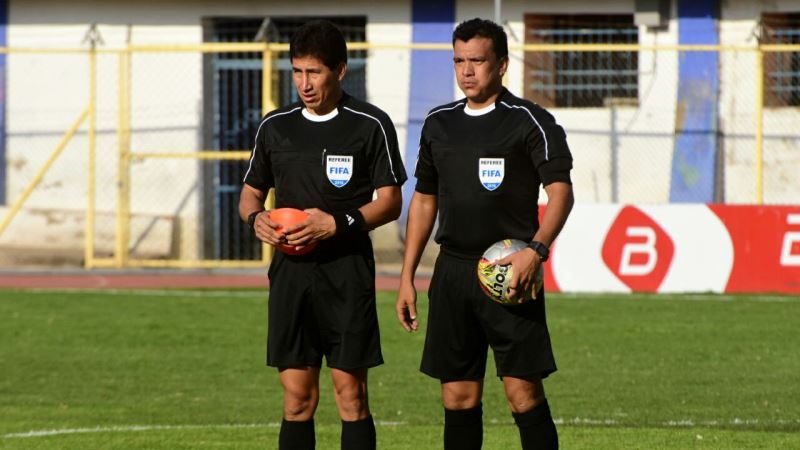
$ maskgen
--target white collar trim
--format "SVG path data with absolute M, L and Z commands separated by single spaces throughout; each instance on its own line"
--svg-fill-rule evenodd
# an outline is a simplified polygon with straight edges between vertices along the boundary
M 467 115 L 474 116 L 481 116 L 489 113 L 494 110 L 496 106 L 495 103 L 491 103 L 491 104 L 485 107 L 478 109 L 473 109 L 466 105 L 465 106 L 464 111 Z
M 332 119 L 338 115 L 338 108 L 335 108 L 330 112 L 324 115 L 315 115 L 311 113 L 304 107 L 301 112 L 304 117 L 309 120 L 315 122 L 324 122 Z

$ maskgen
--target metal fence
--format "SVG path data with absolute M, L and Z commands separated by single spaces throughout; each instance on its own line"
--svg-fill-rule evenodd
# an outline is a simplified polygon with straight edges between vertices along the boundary
M 210 42 L 202 45 L 46 50 L 9 48 L 9 84 L 6 170 L 8 205 L 0 219 L 0 247 L 33 246 L 38 242 L 44 251 L 82 247 L 85 267 L 261 267 L 269 262 L 269 250 L 254 240 L 237 217 L 238 192 L 253 136 L 262 114 L 294 99 L 285 43 Z M 701 176 L 674 158 L 682 136 L 709 138 L 715 151 L 714 201 L 730 203 L 796 203 L 800 201 L 800 133 L 798 129 L 797 81 L 780 68 L 796 59 L 799 45 L 764 45 L 757 47 L 689 46 L 648 46 L 636 44 L 530 44 L 511 48 L 511 74 L 507 80 L 516 93 L 535 91 L 553 101 L 546 105 L 566 130 L 576 163 L 573 173 L 577 201 L 587 203 L 669 203 L 670 185 L 677 173 L 690 181 Z M 377 45 L 352 42 L 348 90 L 381 106 L 388 92 L 398 98 L 398 86 L 410 91 L 408 74 L 371 61 L 400 61 L 411 51 L 450 52 L 449 44 Z M 718 92 L 679 92 L 677 74 L 681 59 L 702 52 L 720 58 Z M 714 101 L 710 128 L 694 127 L 692 95 L 706 95 Z M 383 231 L 380 238 L 387 260 L 400 253 L 402 242 L 395 231 Z M 780 94 L 789 101 L 765 106 L 765 98 Z

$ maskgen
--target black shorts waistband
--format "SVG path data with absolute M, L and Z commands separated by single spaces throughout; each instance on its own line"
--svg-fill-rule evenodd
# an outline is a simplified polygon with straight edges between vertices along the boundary
M 457 259 L 465 261 L 477 263 L 482 257 L 482 252 L 471 252 L 465 251 L 442 245 L 440 248 L 440 253 L 447 256 Z
M 314 262 L 323 262 L 333 260 L 343 256 L 352 255 L 361 255 L 368 258 L 373 258 L 373 251 L 371 239 L 367 233 L 360 233 L 341 236 L 335 236 L 327 240 L 320 241 L 316 248 L 309 252 L 303 255 L 293 255 L 281 254 L 281 256 L 293 261 Z

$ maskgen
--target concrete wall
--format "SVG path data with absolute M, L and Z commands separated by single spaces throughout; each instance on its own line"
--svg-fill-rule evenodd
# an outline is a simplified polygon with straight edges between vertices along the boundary
M 240 2 L 233 4 L 182 1 L 133 3 L 127 2 L 38 2 L 34 5 L 26 2 L 10 2 L 9 47 L 87 48 L 84 38 L 91 23 L 96 22 L 103 41 L 99 48 L 119 48 L 127 44 L 195 44 L 203 42 L 202 18 L 213 17 L 247 17 L 315 15 L 367 15 L 367 40 L 382 44 L 402 44 L 410 41 L 410 10 L 405 2 L 306 2 L 303 7 L 283 2 Z M 16 54 L 9 55 L 8 90 L 8 198 L 13 201 L 23 190 L 64 133 L 88 104 L 88 57 L 78 54 Z M 132 151 L 181 152 L 202 150 L 203 102 L 202 55 L 194 53 L 141 53 L 132 57 Z M 195 258 L 199 252 L 201 202 L 199 178 L 201 164 L 187 159 L 133 161 L 131 185 L 131 210 L 136 216 L 177 218 L 181 230 L 180 257 Z M 98 59 L 97 222 L 99 247 L 106 247 L 114 229 L 113 213 L 116 209 L 118 68 L 117 55 L 101 54 Z M 86 210 L 87 186 L 87 142 L 84 125 L 26 204 L 26 208 L 80 211 Z M 401 149 L 405 145 L 408 104 L 408 49 L 376 51 L 370 57 L 367 73 L 368 99 L 380 105 L 396 122 Z M 134 230 L 131 242 L 171 239 L 174 235 L 163 227 L 149 227 L 139 237 Z M 83 226 L 65 235 L 59 246 L 79 249 L 83 244 Z M 25 229 L 26 215 L 19 216 L 5 235 L 16 236 Z
M 754 202 L 755 166 L 754 124 L 755 120 L 754 110 L 756 90 L 755 54 L 725 52 L 720 60 L 722 89 L 721 104 L 722 129 L 725 135 L 726 193 L 726 202 L 737 203 L 750 203 Z M 800 200 L 800 183 L 798 179 L 800 164 L 800 134 L 796 125 L 800 119 L 800 108 L 796 107 L 766 108 L 764 116 L 764 202 L 774 204 L 797 204 Z M 758 42 L 760 16 L 764 12 L 800 12 L 800 2 L 789 0 L 767 1 L 727 0 L 722 11 L 720 27 L 720 42 L 724 45 L 756 46 Z

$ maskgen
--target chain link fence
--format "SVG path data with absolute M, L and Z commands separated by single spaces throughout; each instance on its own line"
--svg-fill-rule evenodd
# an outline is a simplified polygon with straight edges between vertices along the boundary
M 0 247 L 40 248 L 42 258 L 72 258 L 92 267 L 262 267 L 268 255 L 238 219 L 238 193 L 256 128 L 265 110 L 295 101 L 285 44 L 230 43 L 180 47 L 158 46 L 99 51 L 92 57 L 87 51 L 9 53 L 6 175 L 8 205 L 0 210 Z M 793 204 L 800 202 L 800 134 L 796 125 L 800 115 L 796 48 L 696 48 L 643 46 L 624 43 L 601 45 L 530 44 L 512 49 L 511 73 L 506 81 L 511 91 L 544 105 L 565 128 L 575 160 L 573 179 L 577 202 L 656 204 L 676 201 L 676 177 L 687 187 L 709 188 L 711 195 L 701 202 Z M 351 68 L 345 89 L 378 105 L 415 95 L 409 73 L 395 68 L 406 67 L 410 51 L 451 52 L 448 45 L 386 46 L 359 44 L 351 52 Z M 397 225 L 374 232 L 379 263 L 398 262 L 402 247 Z M 681 72 L 697 58 L 719 63 L 714 80 Z M 407 118 L 392 113 L 402 142 L 415 142 L 419 136 L 406 136 Z M 461 97 L 453 85 L 453 99 Z M 66 133 L 78 123 L 75 134 Z

